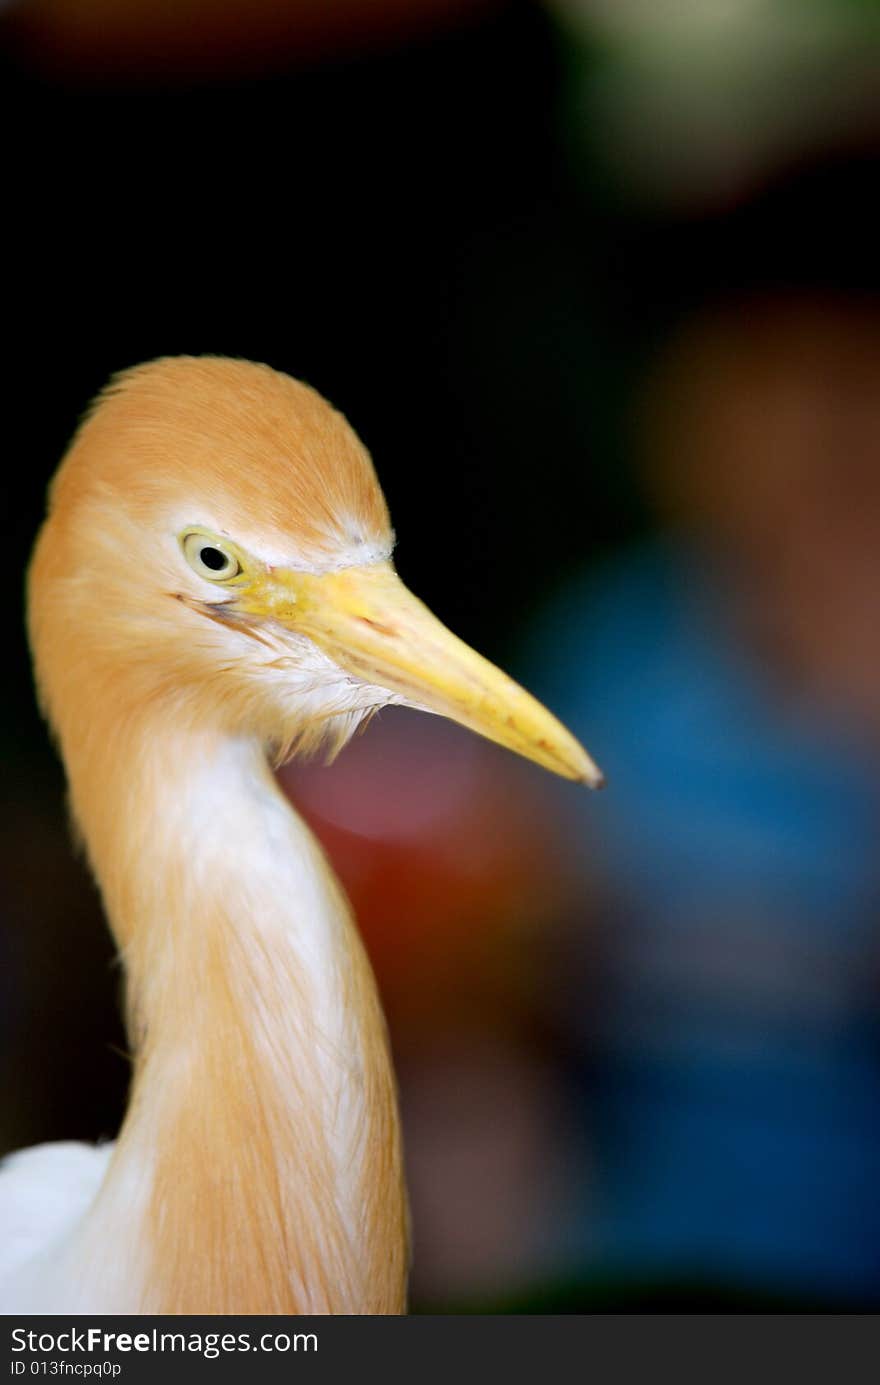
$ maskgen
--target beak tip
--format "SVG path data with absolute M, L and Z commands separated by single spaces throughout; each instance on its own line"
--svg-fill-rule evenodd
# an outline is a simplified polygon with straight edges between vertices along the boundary
M 570 776 L 591 790 L 602 790 L 606 784 L 606 777 L 604 773 L 582 746 L 577 745 L 578 752 L 576 761 L 571 767 L 576 771 Z

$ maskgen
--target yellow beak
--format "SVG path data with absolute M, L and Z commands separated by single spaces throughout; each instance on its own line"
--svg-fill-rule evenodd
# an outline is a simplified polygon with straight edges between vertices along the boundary
M 390 563 L 377 563 L 318 575 L 274 569 L 253 593 L 243 593 L 238 608 L 272 618 L 309 637 L 343 669 L 366 683 L 377 684 L 405 698 L 408 703 L 449 718 L 563 776 L 597 788 L 604 782 L 600 771 L 578 741 L 546 709 L 514 681 L 452 634 L 402 583 Z

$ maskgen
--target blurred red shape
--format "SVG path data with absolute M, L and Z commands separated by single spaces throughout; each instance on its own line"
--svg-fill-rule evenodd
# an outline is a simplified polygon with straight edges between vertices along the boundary
M 22 0 L 12 15 L 21 53 L 28 62 L 74 73 L 112 77 L 231 76 L 277 69 L 295 59 L 313 60 L 377 49 L 483 13 L 492 0 L 332 0 L 202 0 L 36 0 Z
M 487 1004 L 497 982 L 528 984 L 527 977 L 516 977 L 518 956 L 526 956 L 517 946 L 553 908 L 555 900 L 549 829 L 538 771 L 520 765 L 507 754 L 438 719 L 396 709 L 385 714 L 330 767 L 292 765 L 281 772 L 281 782 L 326 849 L 350 897 L 388 1005 L 398 1017 L 410 1019 L 451 1006 L 460 1020 L 462 1009 Z

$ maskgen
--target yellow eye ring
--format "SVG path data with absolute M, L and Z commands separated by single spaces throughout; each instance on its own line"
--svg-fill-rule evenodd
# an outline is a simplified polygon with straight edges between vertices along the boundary
M 243 573 L 242 564 L 226 542 L 214 535 L 192 530 L 181 537 L 181 546 L 185 557 L 192 570 L 199 576 L 213 582 L 230 582 Z

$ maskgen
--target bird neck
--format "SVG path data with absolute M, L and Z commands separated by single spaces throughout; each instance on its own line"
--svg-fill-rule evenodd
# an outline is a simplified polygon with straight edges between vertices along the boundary
M 110 753 L 90 771 L 100 775 L 100 817 L 89 822 L 89 787 L 73 780 L 74 798 L 125 965 L 135 1060 L 133 1093 L 104 1192 L 110 1201 L 142 1188 L 136 1233 L 146 1251 L 144 1307 L 156 1313 L 392 1313 L 404 1310 L 406 1219 L 394 1084 L 375 984 L 343 896 L 319 847 L 276 786 L 259 744 L 232 738 L 169 734 L 154 727 L 147 742 L 133 738 L 128 756 Z

